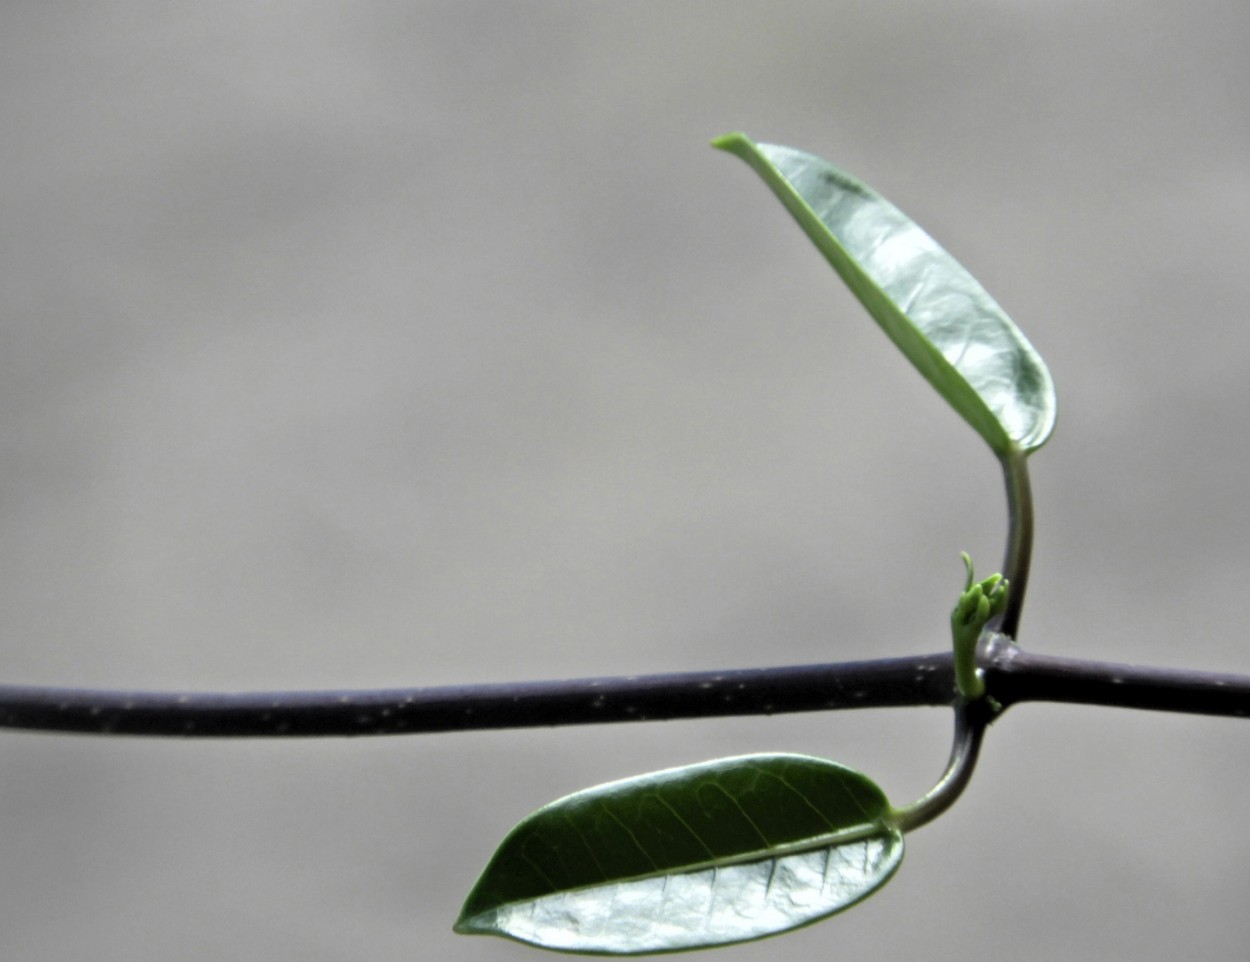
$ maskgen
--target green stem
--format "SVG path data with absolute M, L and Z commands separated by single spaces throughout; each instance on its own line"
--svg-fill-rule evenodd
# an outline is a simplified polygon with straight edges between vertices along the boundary
M 1013 447 L 1001 457 L 1006 487 L 1009 524 L 1008 540 L 1003 570 L 1010 587 L 1007 603 L 997 630 L 1013 640 L 1017 638 L 1020 617 L 1026 592 L 1032 553 L 1034 518 L 1031 490 L 1025 453 Z
M 955 706 L 955 730 L 951 753 L 947 767 L 940 779 L 924 796 L 909 805 L 894 809 L 889 820 L 896 828 L 905 833 L 916 829 L 934 820 L 947 811 L 957 800 L 970 782 L 976 763 L 986 727 L 990 719 L 986 699 L 975 702 L 962 701 Z

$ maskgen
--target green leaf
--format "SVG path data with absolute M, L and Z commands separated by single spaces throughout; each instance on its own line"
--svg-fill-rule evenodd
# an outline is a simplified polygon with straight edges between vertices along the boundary
M 635 954 L 675 951 L 756 939 L 813 922 L 852 905 L 887 882 L 903 858 L 903 835 L 886 821 L 890 807 L 883 792 L 865 776 L 831 762 L 799 755 L 754 755 L 720 760 L 606 784 L 561 799 L 528 816 L 505 838 L 466 901 L 455 927 L 457 932 L 502 935 L 545 948 L 584 953 Z
M 1006 314 L 964 268 L 904 214 L 864 184 L 820 158 L 787 147 L 755 143 L 736 132 L 717 139 L 712 144 L 743 159 L 762 177 L 863 305 L 915 367 L 1001 457 L 1013 447 L 1027 453 L 1043 445 L 1054 427 L 1056 405 L 1053 383 L 1043 361 Z

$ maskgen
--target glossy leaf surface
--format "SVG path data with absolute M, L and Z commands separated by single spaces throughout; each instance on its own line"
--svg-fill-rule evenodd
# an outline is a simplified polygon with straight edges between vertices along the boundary
M 820 158 L 786 147 L 755 143 L 742 134 L 728 134 L 713 144 L 740 157 L 762 177 L 863 305 L 918 370 L 1000 456 L 1013 447 L 1026 453 L 1043 445 L 1053 429 L 1056 407 L 1053 383 L 1043 361 L 999 305 L 961 265 L 903 213 L 863 183 Z
M 759 938 L 810 923 L 854 904 L 888 881 L 903 857 L 903 836 L 883 821 L 890 807 L 882 791 L 865 776 L 828 761 L 796 755 L 759 755 L 725 759 L 606 784 L 561 799 L 531 814 L 506 837 L 469 896 L 455 927 L 458 932 L 502 935 L 542 947 L 572 952 L 634 954 L 676 951 Z

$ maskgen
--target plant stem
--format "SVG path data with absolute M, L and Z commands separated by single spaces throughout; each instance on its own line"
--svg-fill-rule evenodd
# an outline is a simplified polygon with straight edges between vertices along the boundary
M 1025 453 L 1013 448 L 1001 458 L 1006 489 L 1009 523 L 1008 539 L 1003 571 L 1009 583 L 1009 591 L 1005 609 L 997 630 L 1014 640 L 1018 635 L 1019 623 L 1027 588 L 1033 543 L 1034 519 L 1031 489 Z
M 76 733 L 168 737 L 311 737 L 388 735 L 770 714 L 866 708 L 955 705 L 958 701 L 951 653 L 835 664 L 556 681 L 380 690 L 225 693 L 169 693 L 0 685 L 0 728 Z M 1000 638 L 980 659 L 988 695 L 1004 708 L 1030 701 L 1077 703 L 1235 717 L 1250 717 L 1250 677 L 1103 663 L 1030 654 Z
M 985 655 L 982 668 L 989 693 L 1004 707 L 1029 702 L 1044 702 L 1093 705 L 1232 717 L 1250 717 L 1250 678 L 1239 675 L 1129 665 L 1041 655 L 1028 652 L 999 638 Z
M 440 732 L 781 713 L 859 708 L 951 704 L 954 690 L 951 654 L 834 664 L 552 681 L 379 690 L 229 693 L 177 693 L 0 686 L 0 727 L 96 734 L 190 737 L 353 736 Z

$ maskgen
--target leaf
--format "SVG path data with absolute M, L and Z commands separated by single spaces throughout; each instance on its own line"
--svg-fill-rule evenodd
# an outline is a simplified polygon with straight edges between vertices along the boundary
M 822 159 L 787 147 L 755 143 L 741 133 L 730 133 L 712 143 L 742 159 L 762 177 L 867 310 L 914 366 L 1001 457 L 1013 448 L 1026 453 L 1043 445 L 1053 429 L 1056 412 L 1055 388 L 1043 361 L 1003 310 L 959 263 L 898 209 L 861 182 Z
M 855 904 L 888 881 L 903 857 L 902 833 L 885 822 L 890 805 L 881 790 L 863 775 L 834 763 L 800 755 L 756 755 L 719 760 L 601 785 L 558 800 L 528 816 L 505 838 L 467 899 L 455 927 L 457 932 L 501 935 L 546 948 L 587 953 L 634 954 L 674 951 L 756 939 L 810 923 Z

